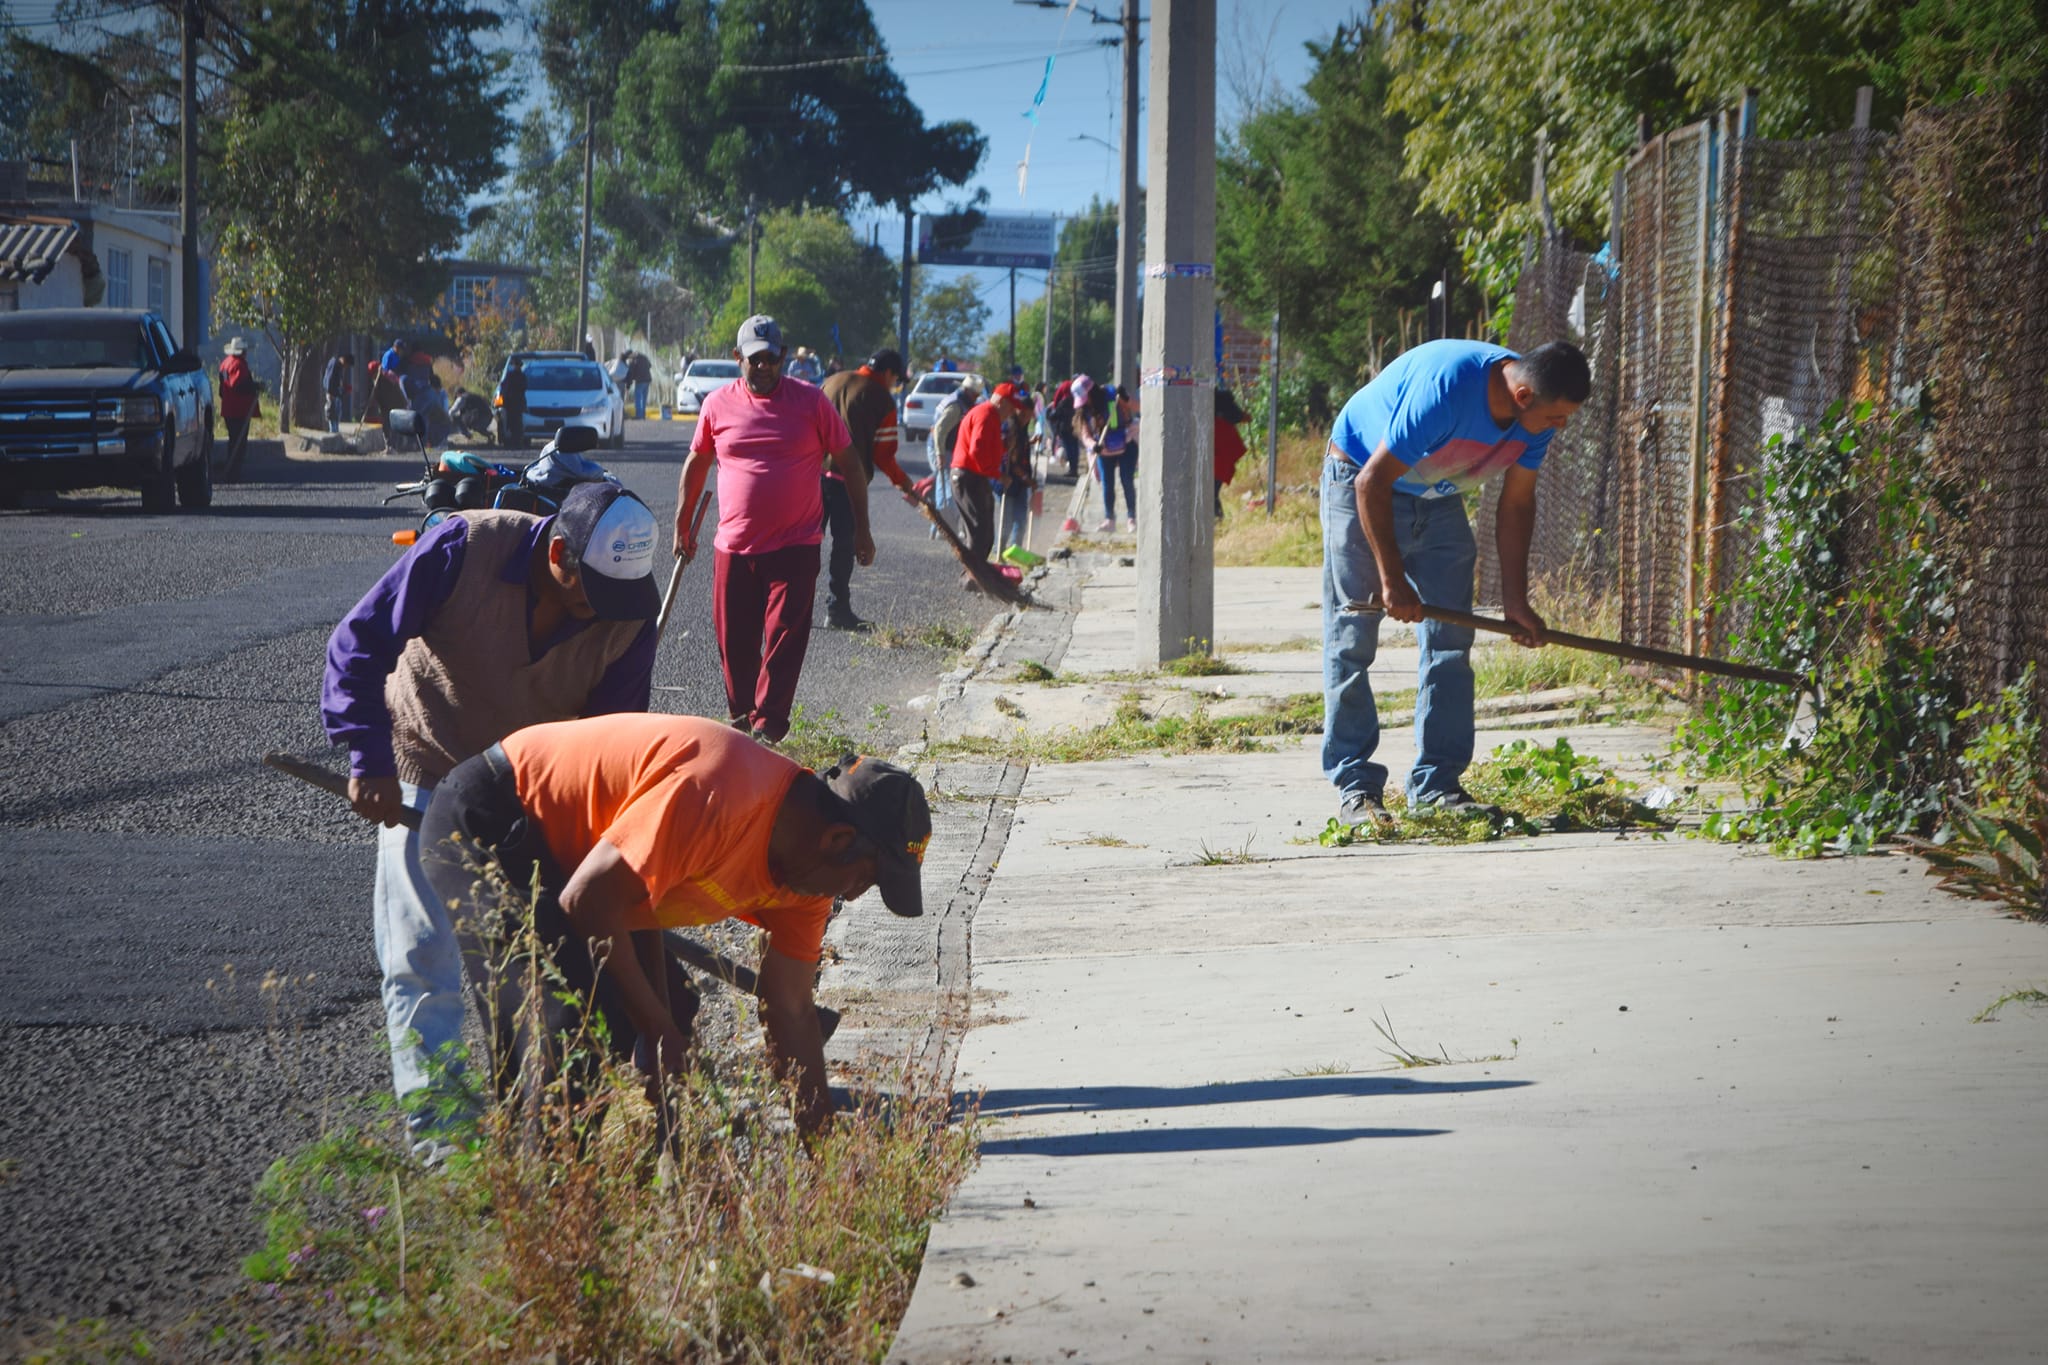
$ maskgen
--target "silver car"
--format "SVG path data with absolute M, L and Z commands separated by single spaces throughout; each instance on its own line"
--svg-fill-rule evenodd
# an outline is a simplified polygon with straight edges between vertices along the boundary
M 675 406 L 680 413 L 691 414 L 700 413 L 703 401 L 711 392 L 740 377 L 741 371 L 739 362 L 731 359 L 700 359 L 691 362 L 676 380 Z
M 625 402 L 623 392 L 600 364 L 575 353 L 520 353 L 527 383 L 523 427 L 527 438 L 548 438 L 565 425 L 584 425 L 598 430 L 601 443 L 615 449 L 623 448 L 625 440 Z
M 921 374 L 905 393 L 900 416 L 901 437 L 905 441 L 928 441 L 939 405 L 965 382 L 972 382 L 975 388 L 986 397 L 990 390 L 979 373 L 955 371 L 932 371 Z

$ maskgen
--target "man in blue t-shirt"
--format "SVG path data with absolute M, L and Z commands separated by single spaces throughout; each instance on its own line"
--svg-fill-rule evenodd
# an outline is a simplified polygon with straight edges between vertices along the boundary
M 1421 605 L 1471 610 L 1477 552 L 1462 497 L 1498 472 L 1505 475 L 1495 519 L 1505 612 L 1523 645 L 1540 645 L 1546 625 L 1528 601 L 1528 554 L 1534 517 L 1537 473 L 1554 432 L 1562 428 L 1591 391 L 1585 355 L 1568 343 L 1551 342 L 1523 356 L 1487 343 L 1442 339 L 1404 352 L 1344 406 L 1331 433 L 1322 487 L 1325 726 L 1321 765 L 1340 793 L 1340 819 L 1389 821 L 1383 798 L 1388 769 L 1372 760 L 1381 734 L 1368 672 L 1377 652 L 1379 613 L 1344 613 L 1345 604 L 1379 597 L 1394 620 L 1416 623 L 1420 660 L 1415 717 L 1417 756 L 1405 786 L 1410 803 L 1456 809 L 1474 804 L 1459 783 L 1474 747 L 1472 631 L 1421 619 Z

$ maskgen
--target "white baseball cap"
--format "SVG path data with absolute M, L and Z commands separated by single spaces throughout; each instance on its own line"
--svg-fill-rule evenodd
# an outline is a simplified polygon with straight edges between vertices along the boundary
M 591 482 L 575 485 L 565 497 L 554 520 L 554 533 L 563 537 L 580 560 L 582 585 L 593 610 L 599 619 L 624 621 L 652 619 L 659 613 L 660 595 L 654 579 L 654 553 L 658 530 L 652 512 L 640 499 L 613 482 Z

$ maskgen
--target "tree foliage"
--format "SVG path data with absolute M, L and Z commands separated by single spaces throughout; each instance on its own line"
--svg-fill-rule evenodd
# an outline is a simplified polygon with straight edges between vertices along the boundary
M 946 282 L 930 277 L 922 279 L 914 301 L 912 331 L 918 354 L 909 360 L 915 368 L 928 368 L 942 354 L 961 360 L 979 351 L 992 310 L 982 301 L 974 280 L 963 276 Z
M 497 176 L 499 146 L 508 130 L 498 102 L 502 61 L 483 51 L 478 38 L 498 26 L 497 15 L 448 0 L 285 0 L 266 9 L 262 23 L 230 24 L 220 36 L 232 69 L 215 173 L 205 189 L 216 236 L 217 309 L 226 320 L 269 330 L 285 361 L 285 391 L 295 389 L 299 363 L 308 349 L 370 316 L 381 302 L 414 307 L 433 300 L 443 284 L 437 258 L 455 246 L 464 228 L 466 199 Z M 418 34 L 436 34 L 433 62 L 423 61 Z
M 1914 101 L 1942 100 L 2043 75 L 2042 21 L 2031 0 L 1788 0 L 1531 0 L 1507 7 L 1484 0 L 1410 0 L 1384 10 L 1395 77 L 1387 105 L 1414 123 L 1406 143 L 1407 169 L 1424 188 L 1423 203 L 1461 224 L 1464 259 L 1497 298 L 1510 283 L 1535 216 L 1530 206 L 1532 164 L 1539 131 L 1546 137 L 1547 190 L 1560 227 L 1588 245 L 1604 239 L 1612 177 L 1634 145 L 1639 114 L 1659 133 L 1739 102 L 1746 87 L 1759 91 L 1759 136 L 1801 138 L 1847 127 L 1859 85 L 1874 85 L 1880 126 Z
M 1327 43 L 1310 45 L 1315 67 L 1299 103 L 1270 103 L 1241 123 L 1220 151 L 1218 171 L 1217 264 L 1220 289 L 1230 302 L 1255 317 L 1280 312 L 1283 338 L 1303 356 L 1310 379 L 1338 403 L 1365 378 L 1376 339 L 1398 334 L 1400 310 L 1426 305 L 1432 281 L 1457 252 L 1443 216 L 1418 207 L 1421 187 L 1403 175 L 1403 144 L 1409 125 L 1383 107 L 1390 79 L 1381 33 L 1362 23 L 1341 27 Z
M 751 197 L 761 207 L 821 206 L 846 209 L 859 202 L 904 203 L 944 186 L 965 183 L 986 152 L 986 140 L 967 122 L 928 126 L 892 66 L 865 0 L 724 0 L 681 7 L 672 30 L 648 32 L 621 69 L 612 130 L 620 151 L 620 170 L 652 198 L 733 221 Z M 835 49 L 855 60 L 819 60 L 814 37 L 831 33 Z
M 755 310 L 776 316 L 791 347 L 802 344 L 829 356 L 834 350 L 833 327 L 838 326 L 840 353 L 849 359 L 862 359 L 891 338 L 898 286 L 896 268 L 884 252 L 860 242 L 838 212 L 815 210 L 771 214 L 761 222 Z M 734 252 L 732 284 L 712 328 L 711 344 L 720 349 L 729 346 L 747 315 L 744 252 Z
M 566 338 L 572 335 L 576 316 L 580 245 L 580 156 L 573 138 L 558 141 L 554 130 L 558 120 L 536 105 L 522 118 L 515 137 L 508 191 L 485 210 L 469 240 L 467 254 L 480 260 L 521 263 L 538 271 L 527 283 L 532 317 Z M 600 238 L 597 266 L 601 271 L 605 259 Z

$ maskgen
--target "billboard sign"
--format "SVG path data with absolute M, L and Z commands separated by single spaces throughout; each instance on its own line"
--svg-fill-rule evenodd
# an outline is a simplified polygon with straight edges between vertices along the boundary
M 919 216 L 917 258 L 920 264 L 1004 268 L 1050 269 L 1054 261 L 1059 219 L 1049 216 L 985 214 L 971 231 L 960 231 L 953 215 Z

